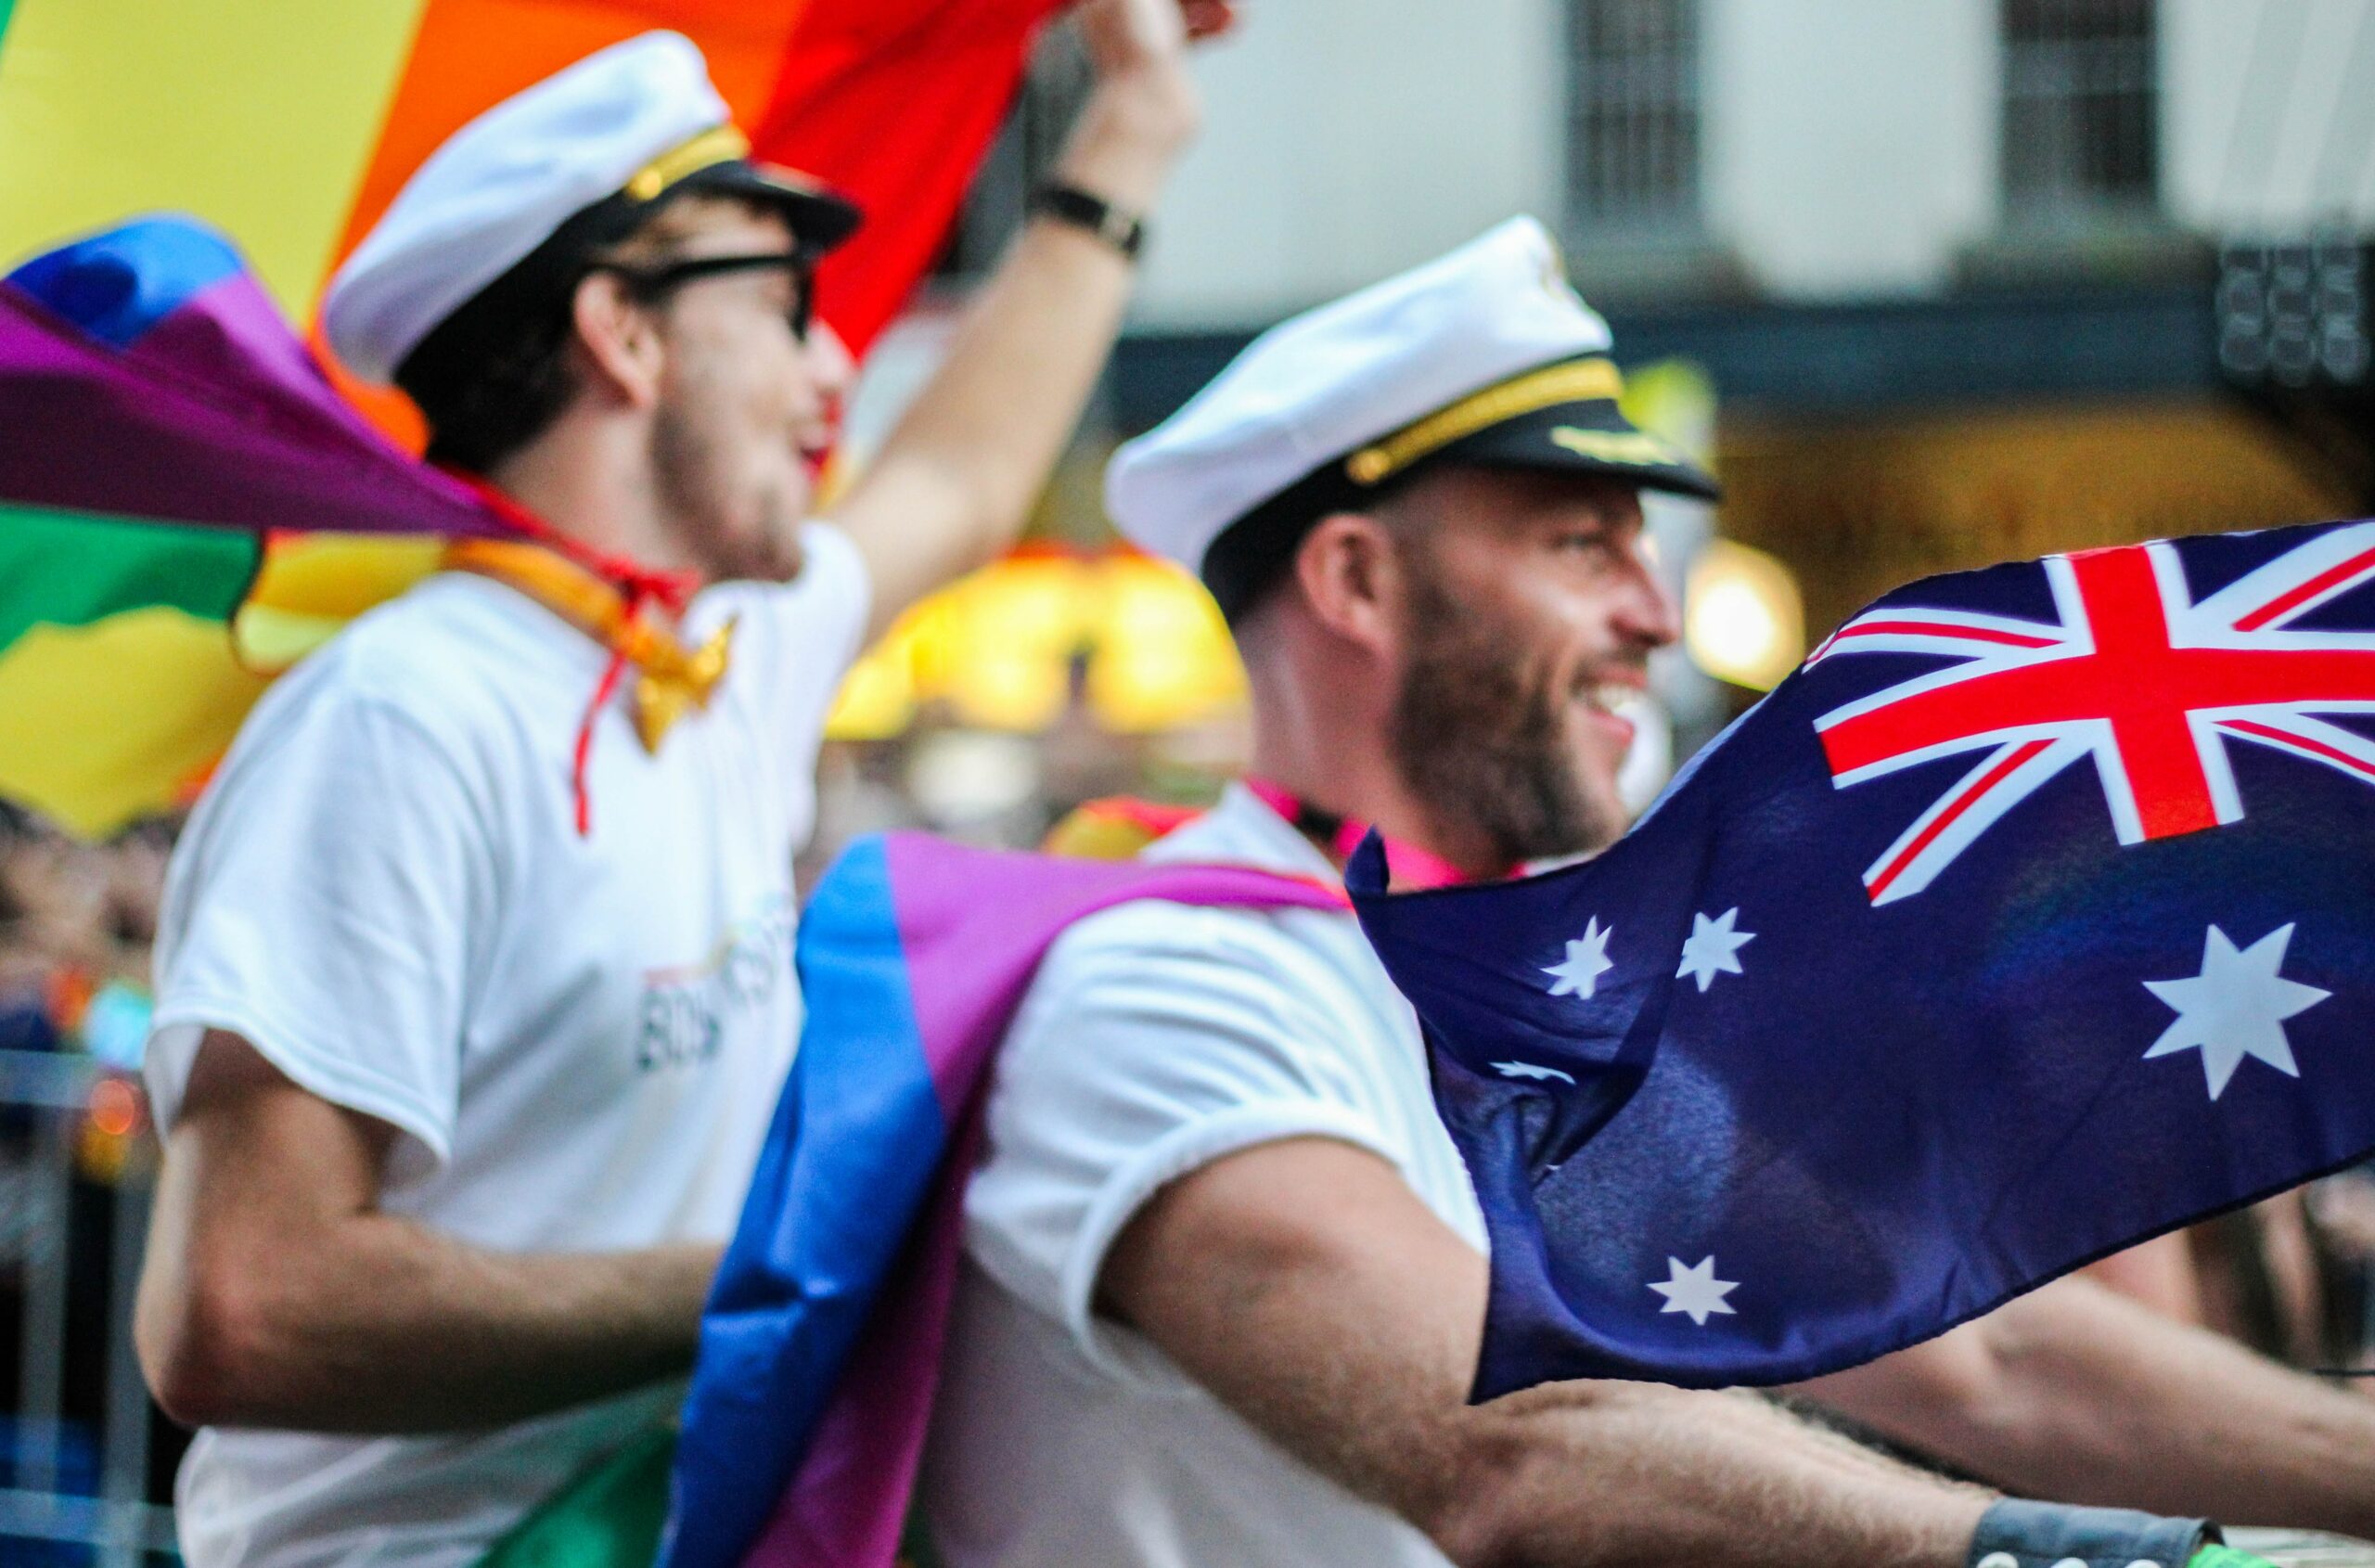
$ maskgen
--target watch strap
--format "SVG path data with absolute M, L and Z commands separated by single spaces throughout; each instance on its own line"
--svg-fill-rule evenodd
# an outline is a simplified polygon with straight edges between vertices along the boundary
M 1052 182 L 1038 187 L 1032 196 L 1029 211 L 1088 231 L 1127 259 L 1136 260 L 1143 246 L 1148 229 L 1143 219 L 1079 186 Z
M 2198 1550 L 2222 1540 L 2216 1526 L 2208 1520 L 2171 1518 L 2128 1510 L 2078 1507 L 2006 1498 L 1989 1508 L 1973 1535 L 1965 1568 L 2189 1568 Z

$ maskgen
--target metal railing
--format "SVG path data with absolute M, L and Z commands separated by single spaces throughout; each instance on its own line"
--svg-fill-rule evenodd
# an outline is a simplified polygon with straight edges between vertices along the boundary
M 103 1374 L 95 1496 L 66 1490 L 66 1345 L 71 1304 L 70 1227 L 77 1132 L 108 1070 L 88 1056 L 0 1049 L 0 1107 L 16 1107 L 32 1117 L 28 1159 L 0 1179 L 0 1260 L 13 1259 L 21 1289 L 22 1315 L 17 1348 L 16 1463 L 0 1493 L 0 1560 L 13 1542 L 36 1541 L 87 1546 L 101 1568 L 138 1568 L 152 1554 L 175 1550 L 172 1510 L 147 1501 L 151 1406 L 133 1346 L 130 1314 L 146 1239 L 150 1190 L 145 1168 L 129 1164 L 114 1182 L 103 1318 L 94 1325 L 100 1335 Z

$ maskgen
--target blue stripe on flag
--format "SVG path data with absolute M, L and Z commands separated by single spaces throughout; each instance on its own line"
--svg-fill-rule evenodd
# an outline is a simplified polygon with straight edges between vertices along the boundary
M 672 1564 L 735 1562 L 764 1524 L 813 1436 L 882 1282 L 892 1273 L 949 1138 L 917 1023 L 884 841 L 875 837 L 852 847 L 821 882 L 802 921 L 797 953 L 808 1019 L 744 1212 L 704 1315 L 696 1381 L 687 1401 L 676 1473 L 675 1536 L 665 1555 Z
M 159 322 L 200 292 L 244 270 L 237 251 L 220 236 L 189 219 L 167 216 L 135 221 L 85 240 L 45 253 L 20 266 L 5 280 L 60 316 L 117 349 L 127 349 Z

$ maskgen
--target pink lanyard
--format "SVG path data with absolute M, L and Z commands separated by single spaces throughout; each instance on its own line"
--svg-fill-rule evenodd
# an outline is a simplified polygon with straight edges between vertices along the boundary
M 1242 780 L 1249 790 L 1308 839 L 1340 861 L 1347 859 L 1370 830 L 1370 824 L 1342 816 L 1314 805 L 1281 786 L 1264 778 L 1249 776 Z M 1474 880 L 1445 859 L 1422 848 L 1389 838 L 1385 842 L 1389 875 L 1393 887 L 1406 891 L 1442 887 Z

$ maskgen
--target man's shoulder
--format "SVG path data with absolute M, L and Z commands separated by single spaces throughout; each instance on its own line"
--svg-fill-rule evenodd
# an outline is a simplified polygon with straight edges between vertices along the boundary
M 1086 917 L 1067 929 L 1049 947 L 1017 1013 L 1010 1046 L 1031 1039 L 1074 1040 L 1105 1025 L 1133 1021 L 1178 1026 L 1208 1022 L 1216 1032 L 1236 1033 L 1259 1019 L 1283 1026 L 1289 1019 L 1323 1017 L 1349 1002 L 1348 982 L 1324 945 L 1314 944 L 1312 923 L 1352 919 L 1325 911 L 1189 904 L 1150 897 L 1126 902 Z
M 443 573 L 366 612 L 275 681 L 248 717 L 225 766 L 234 770 L 310 735 L 320 739 L 364 729 L 387 736 L 391 742 L 437 752 L 466 771 L 472 758 L 485 760 L 488 739 L 518 731 L 517 715 L 526 702 L 549 705 L 554 695 L 572 691 L 581 703 L 593 676 L 560 682 L 539 650 L 486 595 L 504 591 L 493 584 L 463 583 Z
M 1314 965 L 1346 939 L 1359 941 L 1352 914 L 1327 910 L 1200 904 L 1145 897 L 1120 904 L 1076 921 L 1051 945 L 1033 988 L 1035 996 L 1098 980 L 1152 984 L 1175 976 L 1187 983 L 1210 984 L 1215 969 L 1231 971 L 1249 982 L 1292 989 L 1308 988 L 1328 964 Z M 1264 843 L 1225 802 L 1221 809 L 1192 819 L 1149 845 L 1139 859 L 1153 865 L 1237 865 L 1299 876 L 1303 868 L 1277 865 L 1276 846 Z
M 365 612 L 300 662 L 276 687 L 297 692 L 306 703 L 373 702 L 428 721 L 455 709 L 468 712 L 473 699 L 520 688 L 537 688 L 599 669 L 598 650 L 590 641 L 578 651 L 526 623 L 526 616 L 548 613 L 532 605 L 505 603 L 512 589 L 466 574 L 443 572 Z

